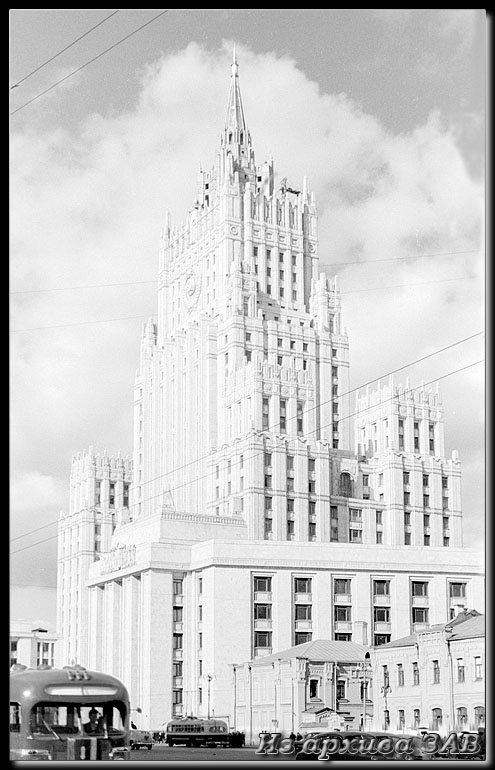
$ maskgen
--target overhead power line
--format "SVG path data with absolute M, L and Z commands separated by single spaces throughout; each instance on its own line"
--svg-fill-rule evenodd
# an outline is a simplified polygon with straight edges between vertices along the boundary
M 21 79 L 11 87 L 11 90 L 17 87 L 30 77 L 70 48 L 112 17 L 120 11 L 116 10 L 95 25 L 86 32 L 49 59 L 40 65 Z
M 103 288 L 149 284 L 157 284 L 157 278 L 143 281 L 116 282 L 112 283 L 83 285 L 78 286 L 56 287 L 16 291 L 9 292 L 10 295 L 15 295 L 36 293 L 66 291 L 93 289 L 94 288 Z M 322 263 L 322 267 L 327 268 L 352 265 L 359 265 L 363 267 L 367 267 L 372 264 L 384 262 L 397 262 L 406 260 L 444 256 L 452 256 L 466 254 L 479 253 L 479 249 L 476 250 L 464 251 L 442 252 L 444 253 L 414 255 L 365 261 L 333 263 Z
M 482 359 L 447 373 L 419 386 L 407 390 L 411 392 L 427 385 L 429 385 L 466 370 L 485 361 Z M 213 470 L 203 476 L 190 481 L 185 482 L 167 491 L 172 492 L 176 491 L 192 484 L 210 478 L 213 474 Z M 47 538 L 11 552 L 10 555 L 16 554 L 55 539 L 58 537 L 58 533 Z M 148 502 L 162 496 L 162 492 L 138 502 L 142 503 Z M 393 399 L 395 396 L 392 397 L 372 406 L 373 408 L 389 401 Z M 364 409 L 356 413 L 360 414 L 368 410 Z M 330 427 L 327 425 L 314 430 L 321 430 L 321 428 Z M 258 453 L 260 455 L 264 454 L 264 450 Z M 315 431 L 305 434 L 306 436 Z M 352 414 L 347 417 L 353 416 Z
M 166 9 L 135 30 L 124 37 L 108 48 L 79 67 L 26 102 L 11 112 L 10 115 L 13 115 L 39 98 L 86 67 L 106 54 L 147 26 L 155 21 L 169 11 L 171 9 Z
M 148 318 L 150 314 L 126 317 L 118 317 L 107 319 L 101 319 L 63 324 L 50 325 L 39 327 L 32 327 L 16 329 L 10 329 L 11 333 L 36 331 L 60 328 L 67 328 L 77 326 L 82 326 L 90 324 L 105 323 L 142 318 Z M 372 291 L 381 291 L 389 289 L 404 288 L 413 288 L 416 286 L 420 286 L 450 282 L 469 280 L 477 279 L 477 276 L 469 275 L 456 278 L 441 279 L 437 280 L 396 285 L 382 286 L 352 290 L 341 292 L 341 295 L 348 295 L 356 293 Z
M 414 365 L 483 334 L 483 332 L 479 332 L 433 352 L 384 374 L 374 379 L 368 381 L 348 391 L 339 397 L 343 397 L 366 387 L 380 380 L 388 377 L 404 369 Z M 203 456 L 192 461 L 184 465 L 171 470 L 164 474 L 155 477 L 141 484 L 141 488 L 151 483 L 158 481 L 166 476 L 179 472 L 207 458 L 207 456 Z M 48 527 L 59 523 L 58 519 L 9 540 L 12 542 L 35 533 Z M 430 382 L 435 382 L 446 377 L 483 362 L 481 360 L 473 363 L 445 375 L 438 377 Z M 377 406 L 373 405 L 367 408 L 353 412 L 349 415 L 340 418 L 339 422 L 362 413 Z M 302 414 L 306 415 L 334 399 L 329 399 L 306 411 Z M 46 542 L 56 536 L 56 535 L 33 544 L 33 546 L 39 544 Z M 409 389 L 408 393 L 414 391 L 426 385 L 419 385 Z M 306 433 L 305 436 L 329 426 L 323 425 L 311 432 Z M 186 482 L 185 486 L 194 483 L 202 479 L 196 479 Z M 140 502 L 147 502 L 160 496 L 156 495 Z M 104 519 L 111 519 L 111 513 L 104 514 Z M 390 401 L 393 397 L 380 402 L 380 404 Z M 270 428 L 273 430 L 277 428 L 279 424 L 276 424 Z M 212 474 L 210 473 L 201 478 L 207 478 Z M 169 491 L 173 491 L 182 487 L 177 487 Z M 16 553 L 19 551 L 14 551 L 10 553 Z M 294 418 L 287 418 L 288 421 Z M 32 546 L 25 546 L 28 548 Z

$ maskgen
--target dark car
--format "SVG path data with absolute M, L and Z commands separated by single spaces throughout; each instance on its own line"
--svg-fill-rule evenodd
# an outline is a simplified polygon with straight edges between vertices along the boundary
M 300 749 L 295 758 L 296 761 L 310 761 L 314 760 L 323 761 L 372 761 L 423 760 L 423 753 L 420 738 L 415 735 L 387 733 L 381 732 L 342 731 L 344 732 L 325 732 L 311 738 L 318 740 L 319 752 L 316 748 L 309 752 Z M 328 741 L 328 747 L 327 756 L 323 759 L 317 760 L 324 746 L 324 741 Z

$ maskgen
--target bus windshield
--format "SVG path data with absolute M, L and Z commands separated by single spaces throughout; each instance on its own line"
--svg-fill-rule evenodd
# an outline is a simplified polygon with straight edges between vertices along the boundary
M 51 702 L 40 702 L 33 706 L 30 715 L 30 723 L 31 733 L 47 735 L 51 734 L 57 736 L 80 733 L 91 735 L 106 735 L 124 732 L 125 705 L 120 703 L 108 703 L 91 705 L 59 703 Z

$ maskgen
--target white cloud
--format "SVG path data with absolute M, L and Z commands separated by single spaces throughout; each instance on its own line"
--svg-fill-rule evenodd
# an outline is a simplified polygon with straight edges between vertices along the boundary
M 90 115 L 75 130 L 40 128 L 42 106 L 36 101 L 37 120 L 11 136 L 11 290 L 152 280 L 156 278 L 159 236 L 167 208 L 178 224 L 193 201 L 198 162 L 208 169 L 213 163 L 227 103 L 231 44 L 213 54 L 194 44 L 143 69 L 140 99 L 128 112 L 112 116 Z M 483 255 L 463 254 L 422 260 L 333 269 L 330 264 L 359 258 L 366 262 L 410 254 L 465 251 L 479 248 L 482 226 L 483 192 L 480 182 L 470 176 L 456 142 L 456 126 L 444 126 L 438 112 L 408 133 L 393 135 L 344 95 L 324 95 L 290 59 L 237 47 L 244 107 L 258 162 L 273 154 L 278 177 L 288 176 L 290 185 L 299 187 L 305 174 L 316 192 L 320 213 L 320 259 L 330 273 L 339 272 L 343 293 L 378 286 L 436 281 L 482 272 Z M 140 319 L 15 334 L 12 349 L 12 471 L 25 474 L 14 492 L 25 505 L 32 501 L 33 520 L 52 498 L 55 510 L 66 505 L 60 490 L 67 489 L 71 453 L 91 444 L 114 451 L 131 449 L 133 378 L 139 361 Z M 355 385 L 476 330 L 482 326 L 482 285 L 479 279 L 393 290 L 344 294 L 344 314 L 349 331 Z M 12 302 L 12 327 L 27 328 L 156 313 L 154 284 L 120 288 L 15 295 Z M 446 434 L 479 431 L 482 377 L 473 373 L 475 398 L 466 399 L 466 390 L 452 391 L 460 427 L 447 423 Z M 433 371 L 441 375 L 459 361 L 455 350 Z M 29 478 L 39 494 L 29 496 Z

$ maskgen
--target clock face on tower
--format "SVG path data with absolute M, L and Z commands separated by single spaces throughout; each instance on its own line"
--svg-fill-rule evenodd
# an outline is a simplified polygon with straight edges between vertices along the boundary
M 190 272 L 187 276 L 184 283 L 183 294 L 184 303 L 188 309 L 192 309 L 196 304 L 199 298 L 201 287 L 200 279 L 194 272 Z

